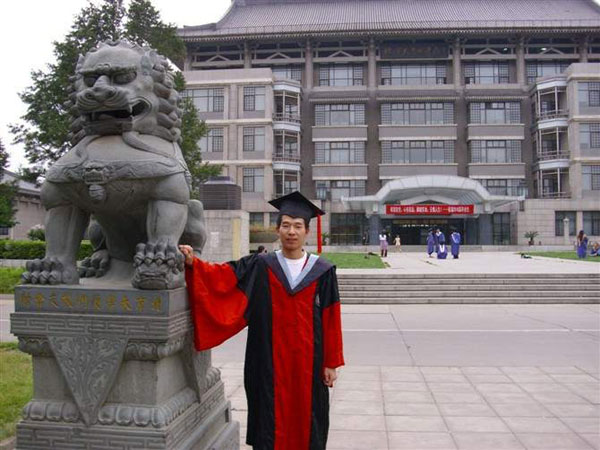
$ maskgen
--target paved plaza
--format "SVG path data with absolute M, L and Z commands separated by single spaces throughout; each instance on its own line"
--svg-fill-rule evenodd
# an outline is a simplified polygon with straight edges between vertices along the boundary
M 512 274 L 521 273 L 600 273 L 600 263 L 588 261 L 569 260 L 535 256 L 530 259 L 522 258 L 518 252 L 462 252 L 457 260 L 452 259 L 450 253 L 447 260 L 438 260 L 435 256 L 435 252 L 430 259 L 426 254 L 424 246 L 422 252 L 397 252 L 391 245 L 387 258 L 382 259 L 389 265 L 389 269 L 344 269 L 337 272 L 342 273 L 400 273 L 405 274 L 466 273 L 471 274 L 482 273 L 499 274 L 508 273 Z
M 600 448 L 600 305 L 343 305 L 344 344 L 347 366 L 341 369 L 338 383 L 332 391 L 330 438 L 327 449 L 488 450 L 522 449 L 559 450 Z M 220 368 L 236 418 L 244 428 L 247 408 L 242 382 L 243 356 L 246 335 L 244 331 L 213 352 L 213 364 Z

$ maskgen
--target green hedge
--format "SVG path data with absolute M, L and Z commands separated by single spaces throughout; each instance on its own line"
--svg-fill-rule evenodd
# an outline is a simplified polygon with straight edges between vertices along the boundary
M 22 241 L 0 240 L 0 259 L 22 259 L 27 260 L 39 258 L 43 258 L 45 254 L 45 250 L 46 242 L 42 241 Z M 88 241 L 82 241 L 78 255 L 78 260 L 84 259 L 86 257 L 90 256 L 93 252 L 91 243 Z

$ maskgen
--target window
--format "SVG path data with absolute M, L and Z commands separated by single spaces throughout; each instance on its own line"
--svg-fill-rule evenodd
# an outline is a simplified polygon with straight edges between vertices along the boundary
M 244 111 L 264 111 L 265 107 L 265 87 L 244 87 Z
M 347 197 L 365 195 L 366 185 L 366 180 L 332 180 L 330 181 L 316 181 L 317 199 L 326 200 L 339 200 L 343 197 Z
M 583 190 L 600 190 L 600 165 L 582 165 L 583 186 Z
M 205 136 L 202 137 L 198 143 L 201 152 L 223 152 L 223 128 L 210 128 Z
M 520 196 L 527 195 L 527 188 L 525 180 L 521 179 L 480 179 L 479 181 L 492 195 L 509 196 Z
M 315 105 L 315 126 L 338 126 L 361 125 L 365 124 L 365 104 L 321 104 L 319 105 Z
M 564 224 L 563 219 L 568 218 L 569 220 L 569 236 L 576 236 L 576 212 L 572 211 L 555 211 L 555 236 L 564 236 Z
M 533 62 L 528 62 L 526 67 L 527 73 L 527 80 L 528 84 L 534 84 L 537 77 L 543 77 L 561 74 L 566 70 L 570 63 L 563 61 L 535 61 Z
M 471 163 L 518 163 L 522 162 L 521 142 L 517 140 L 493 140 L 485 141 L 475 140 L 469 142 L 471 153 Z
M 276 228 L 277 224 L 277 219 L 279 215 L 279 212 L 270 212 L 269 215 L 269 227 L 272 228 Z
M 454 103 L 386 103 L 381 105 L 382 125 L 405 125 L 436 124 L 454 124 Z
M 363 164 L 365 161 L 365 142 L 317 142 L 315 145 L 315 163 L 320 164 Z
M 468 62 L 464 64 L 464 70 L 465 84 L 490 84 L 509 83 L 509 79 L 508 62 Z
M 483 103 L 475 102 L 469 104 L 469 123 L 474 124 L 519 124 L 521 120 L 520 108 L 521 106 L 519 102 L 487 102 Z
M 261 212 L 250 212 L 249 215 L 249 225 L 250 227 L 263 228 L 264 224 L 263 220 L 264 214 Z
M 273 73 L 277 78 L 285 78 L 290 79 L 301 82 L 302 78 L 302 70 L 300 66 L 275 66 L 271 68 Z
M 183 92 L 183 97 L 191 98 L 195 106 L 199 112 L 222 112 L 224 108 L 224 89 L 220 88 L 215 88 L 213 89 L 188 89 Z
M 319 67 L 319 86 L 341 86 L 364 85 L 364 80 L 363 67 L 360 65 L 334 64 L 336 65 L 327 65 Z
M 10 227 L 2 226 L 0 226 L 0 236 L 8 236 L 10 233 Z
M 279 130 L 274 132 L 275 138 L 275 152 L 274 156 L 277 158 L 284 158 L 288 159 L 299 160 L 300 156 L 299 157 L 298 147 L 299 137 L 298 133 L 287 131 Z
M 382 141 L 382 164 L 411 164 L 424 163 L 433 164 L 454 163 L 454 141 L 449 140 L 445 141 Z
M 579 105 L 586 107 L 600 107 L 600 82 L 578 82 L 579 100 Z
M 436 63 L 432 64 L 383 64 L 381 67 L 381 85 L 421 85 L 442 84 L 446 84 L 446 65 L 443 63 Z
M 596 149 L 600 150 L 600 123 L 581 123 L 580 126 L 580 145 L 581 149 Z
M 264 168 L 243 168 L 243 192 L 263 192 L 264 188 Z
M 583 211 L 583 228 L 586 234 L 593 236 L 600 236 L 600 211 Z
M 255 152 L 261 152 L 265 150 L 265 127 L 243 127 L 243 151 Z
M 493 245 L 510 245 L 510 213 L 494 213 L 492 216 L 493 242 Z
M 368 228 L 368 220 L 364 214 L 356 213 L 334 213 L 331 214 L 330 231 L 330 240 L 332 245 L 357 245 L 361 244 L 363 235 Z
M 297 190 L 298 190 L 298 186 L 299 178 L 298 172 L 281 170 L 282 171 L 274 171 L 274 178 L 275 194 L 277 197 L 289 194 Z

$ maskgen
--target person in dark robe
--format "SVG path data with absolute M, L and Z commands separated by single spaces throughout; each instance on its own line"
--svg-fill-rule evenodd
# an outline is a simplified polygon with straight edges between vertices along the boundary
M 444 233 L 438 228 L 436 232 L 437 252 L 437 258 L 440 259 L 446 259 L 448 253 L 447 250 Z
M 453 256 L 453 259 L 457 259 L 459 258 L 459 254 L 461 241 L 461 236 L 459 232 L 455 229 L 454 229 L 450 236 L 451 244 L 451 252 Z
M 186 259 L 186 277 L 194 326 L 195 347 L 199 351 L 215 347 L 248 326 L 248 333 L 244 372 L 244 379 L 248 408 L 246 443 L 256 450 L 325 450 L 329 425 L 329 391 L 337 377 L 336 369 L 344 364 L 340 304 L 335 266 L 320 256 L 308 253 L 303 249 L 311 218 L 324 213 L 297 191 L 269 202 L 279 210 L 277 230 L 281 244 L 281 251 L 252 255 L 225 264 L 211 264 L 194 257 L 191 247 L 179 246 Z
M 429 229 L 426 242 L 427 242 L 427 252 L 429 257 L 431 257 L 434 251 L 435 247 L 435 240 L 434 233 L 432 229 Z
M 583 230 L 580 230 L 580 231 L 577 236 L 577 256 L 580 258 L 584 258 L 587 256 L 588 238 L 585 234 Z

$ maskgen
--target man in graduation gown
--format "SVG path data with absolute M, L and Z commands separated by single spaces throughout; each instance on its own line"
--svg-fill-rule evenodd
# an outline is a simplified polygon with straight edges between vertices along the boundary
M 432 253 L 434 252 L 435 246 L 435 238 L 434 233 L 432 229 L 429 229 L 427 236 L 427 252 L 429 257 L 431 257 Z
M 342 341 L 340 305 L 335 267 L 323 258 L 303 251 L 311 217 L 324 213 L 297 191 L 271 202 L 280 212 L 276 223 L 282 250 L 265 254 L 256 254 L 223 264 L 211 264 L 194 257 L 190 247 L 179 246 L 186 259 L 186 277 L 195 331 L 195 348 L 200 351 L 215 347 L 248 326 L 244 379 L 248 407 L 247 444 L 258 450 L 325 450 L 329 424 L 329 389 L 337 378 L 336 369 L 344 364 Z

